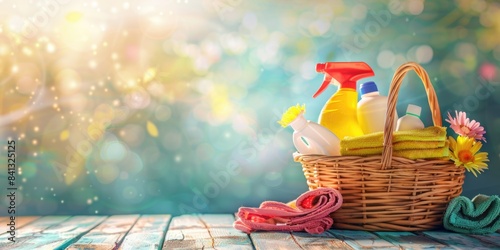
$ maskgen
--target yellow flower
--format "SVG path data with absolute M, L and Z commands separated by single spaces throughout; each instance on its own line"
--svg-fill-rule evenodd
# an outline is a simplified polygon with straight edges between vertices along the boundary
M 477 141 L 473 138 L 462 136 L 458 136 L 456 142 L 453 137 L 449 136 L 450 148 L 450 157 L 454 162 L 457 167 L 464 166 L 468 171 L 473 173 L 477 178 L 477 173 L 483 172 L 485 168 L 488 169 L 487 165 L 485 162 L 489 161 L 487 152 L 478 152 L 482 146 L 481 142 Z

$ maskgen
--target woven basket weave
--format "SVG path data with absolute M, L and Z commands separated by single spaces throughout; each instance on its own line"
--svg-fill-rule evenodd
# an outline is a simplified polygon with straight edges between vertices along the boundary
M 392 136 L 394 128 L 394 114 L 396 110 L 397 97 L 403 79 L 408 71 L 414 70 L 423 82 L 427 95 L 434 125 L 442 126 L 441 114 L 437 98 L 433 87 L 425 70 L 418 64 L 410 62 L 400 66 L 396 71 L 390 86 L 384 133 L 384 149 L 382 155 L 365 157 L 351 156 L 296 155 L 294 159 L 302 164 L 304 174 L 310 190 L 322 187 L 330 187 L 339 190 L 343 196 L 344 203 L 340 209 L 332 214 L 334 221 L 333 228 L 372 231 L 416 231 L 429 230 L 441 227 L 443 214 L 449 201 L 461 194 L 464 180 L 464 168 L 457 168 L 451 160 L 413 160 L 392 156 Z

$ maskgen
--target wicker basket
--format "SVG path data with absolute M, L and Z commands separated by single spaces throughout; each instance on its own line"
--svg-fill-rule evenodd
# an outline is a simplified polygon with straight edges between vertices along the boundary
M 441 227 L 443 214 L 449 201 L 453 198 L 461 194 L 464 180 L 464 168 L 457 168 L 451 160 L 413 160 L 392 156 L 392 137 L 398 92 L 403 79 L 408 71 L 414 70 L 423 82 L 427 95 L 434 125 L 442 126 L 441 114 L 437 98 L 433 87 L 425 70 L 418 64 L 410 62 L 400 66 L 396 71 L 391 83 L 388 98 L 388 109 L 386 117 L 384 133 L 384 149 L 382 155 L 365 157 L 351 156 L 296 155 L 294 159 L 302 164 L 304 173 L 309 189 L 315 189 L 319 187 L 331 187 L 339 190 L 343 196 L 344 202 L 341 208 L 332 214 L 334 221 L 333 228 L 374 231 L 417 231 L 434 229 Z

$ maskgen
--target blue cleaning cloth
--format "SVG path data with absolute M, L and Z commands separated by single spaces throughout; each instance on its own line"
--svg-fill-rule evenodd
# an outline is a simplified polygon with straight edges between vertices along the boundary
M 496 195 L 488 196 L 480 194 L 471 200 L 466 197 L 462 196 L 457 197 L 451 200 L 444 215 L 443 223 L 445 228 L 451 231 L 469 234 L 486 234 L 493 233 L 499 229 L 500 229 L 500 198 Z

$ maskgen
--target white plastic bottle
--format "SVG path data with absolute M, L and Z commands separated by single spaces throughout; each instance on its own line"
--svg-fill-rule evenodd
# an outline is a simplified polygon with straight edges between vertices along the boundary
M 361 128 L 365 134 L 382 131 L 384 130 L 386 118 L 387 106 L 387 102 L 388 100 L 386 96 L 381 96 L 376 85 L 373 81 L 368 81 L 370 82 L 363 83 L 360 88 L 361 98 L 357 105 L 357 118 Z M 398 119 L 397 114 L 395 114 L 394 124 L 395 126 Z
M 293 138 L 293 142 L 297 150 L 302 154 L 318 154 L 334 156 L 340 156 L 340 141 L 338 137 L 325 127 L 319 124 L 305 119 L 302 113 L 297 116 L 298 117 L 289 124 L 294 129 Z
M 396 131 L 412 130 L 417 129 L 423 129 L 424 125 L 420 118 L 421 111 L 421 107 L 416 105 L 409 104 L 407 108 L 406 115 L 398 119 Z

